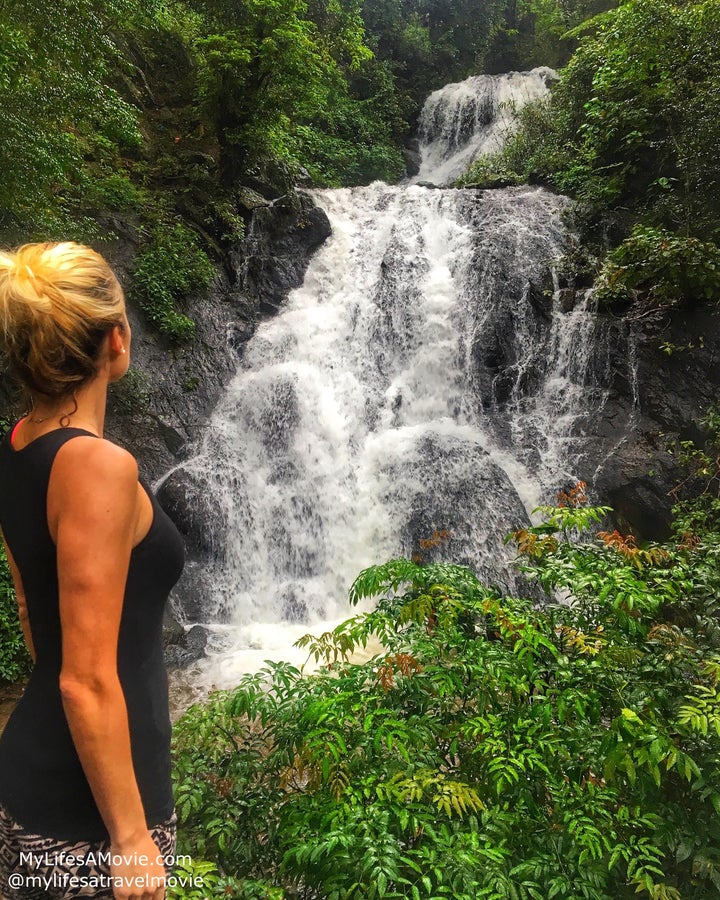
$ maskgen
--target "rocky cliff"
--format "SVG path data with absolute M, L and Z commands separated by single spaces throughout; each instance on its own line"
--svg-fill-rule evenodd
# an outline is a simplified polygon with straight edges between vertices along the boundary
M 606 314 L 604 324 L 611 344 L 611 392 L 597 425 L 598 444 L 609 452 L 594 474 L 594 487 L 601 500 L 614 507 L 620 524 L 633 531 L 639 539 L 664 539 L 668 533 L 673 497 L 671 493 L 686 474 L 668 448 L 677 447 L 678 441 L 692 439 L 702 444 L 703 436 L 698 422 L 717 401 L 720 384 L 720 323 L 716 310 L 707 305 L 700 305 L 693 309 L 675 311 L 671 316 L 646 316 L 643 311 L 632 311 L 621 321 Z M 625 435 L 618 432 L 617 422 L 631 419 L 631 427 Z M 618 377 L 627 367 L 628 358 L 635 378 Z

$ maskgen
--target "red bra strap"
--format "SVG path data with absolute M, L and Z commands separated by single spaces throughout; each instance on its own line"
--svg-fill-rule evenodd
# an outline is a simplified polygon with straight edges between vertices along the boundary
M 14 446 L 14 438 L 20 424 L 24 421 L 25 416 L 24 418 L 19 420 L 14 427 L 11 433 L 10 438 L 10 444 Z

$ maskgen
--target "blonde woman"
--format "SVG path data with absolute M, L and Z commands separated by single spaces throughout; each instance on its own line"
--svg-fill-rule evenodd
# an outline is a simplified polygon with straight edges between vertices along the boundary
M 64 900 L 76 897 L 161 900 L 175 845 L 175 815 L 170 777 L 170 731 L 166 676 L 162 654 L 162 614 L 170 590 L 180 575 L 185 557 L 181 537 L 140 477 L 134 456 L 103 437 L 107 387 L 128 372 L 131 336 L 122 289 L 106 261 L 89 247 L 67 243 L 25 245 L 15 252 L 0 252 L 0 336 L 8 365 L 30 394 L 31 410 L 0 441 L 0 524 L 18 600 L 21 624 L 35 664 L 26 689 L 0 738 L 0 893 L 7 900 Z

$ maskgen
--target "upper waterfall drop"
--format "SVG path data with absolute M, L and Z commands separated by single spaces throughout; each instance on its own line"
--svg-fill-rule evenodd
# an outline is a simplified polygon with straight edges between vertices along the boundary
M 507 139 L 517 128 L 517 111 L 526 104 L 549 95 L 550 87 L 560 77 L 550 67 L 538 67 L 528 72 L 473 76 L 462 82 L 449 84 L 431 94 L 426 101 L 419 120 L 420 170 L 412 181 L 450 187 L 466 170 L 469 165 L 481 156 L 500 151 Z

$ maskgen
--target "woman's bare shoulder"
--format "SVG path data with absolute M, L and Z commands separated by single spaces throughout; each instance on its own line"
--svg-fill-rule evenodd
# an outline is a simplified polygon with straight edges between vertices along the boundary
M 138 480 L 138 466 L 134 457 L 130 452 L 109 440 L 88 435 L 79 435 L 61 445 L 57 453 L 53 467 L 53 475 L 58 475 L 60 484 L 80 479 L 89 483 L 105 483 L 109 482 L 118 489 L 125 484 L 132 485 Z

